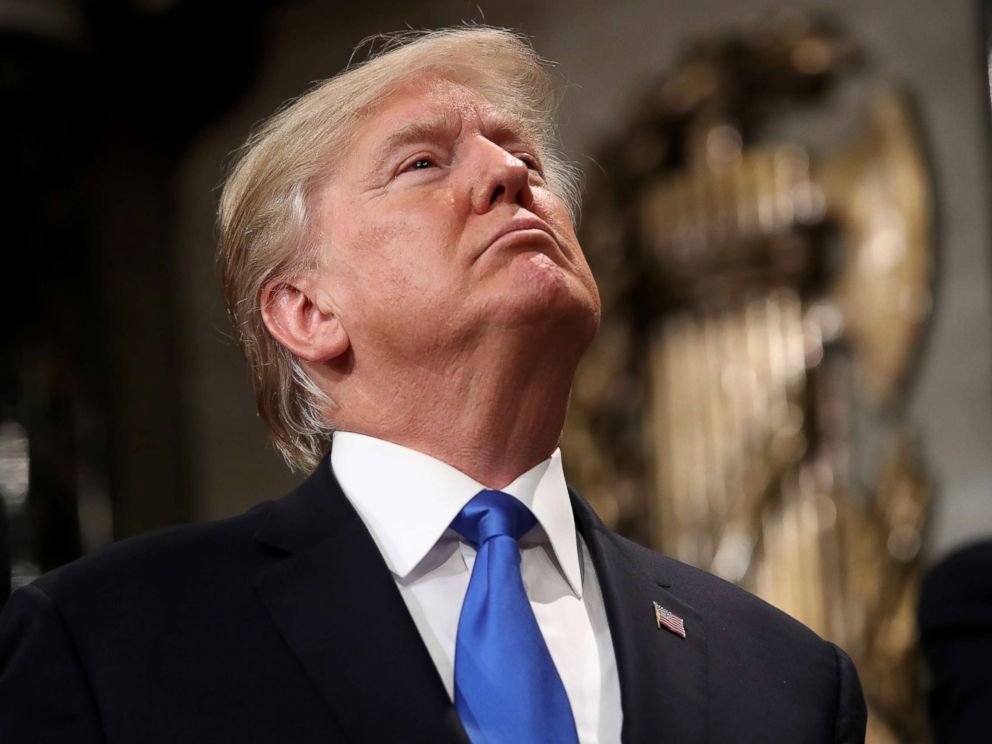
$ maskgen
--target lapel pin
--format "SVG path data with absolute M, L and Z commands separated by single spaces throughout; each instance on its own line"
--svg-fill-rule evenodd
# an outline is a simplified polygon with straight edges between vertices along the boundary
M 663 627 L 685 639 L 686 635 L 683 619 L 654 601 L 653 604 L 658 629 Z

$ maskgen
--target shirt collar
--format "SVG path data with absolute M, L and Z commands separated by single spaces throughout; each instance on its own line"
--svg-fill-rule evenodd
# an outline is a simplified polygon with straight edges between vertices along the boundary
M 331 464 L 343 491 L 369 530 L 391 572 L 402 580 L 412 572 L 444 534 L 457 514 L 477 493 L 487 487 L 446 463 L 407 447 L 356 433 L 334 432 Z M 501 490 L 516 498 L 529 507 L 546 535 L 554 556 L 573 592 L 580 599 L 582 586 L 574 519 L 562 467 L 560 450 L 556 449 L 551 457 L 522 474 Z

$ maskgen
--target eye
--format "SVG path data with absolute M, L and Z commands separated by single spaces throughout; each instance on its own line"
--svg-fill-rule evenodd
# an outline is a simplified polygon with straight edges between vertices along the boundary
M 419 171 L 437 167 L 437 163 L 434 158 L 426 156 L 419 156 L 407 162 L 400 170 L 400 172 L 408 172 Z
M 510 154 L 533 171 L 541 172 L 541 161 L 531 152 L 527 150 L 522 150 L 515 153 L 511 149 Z
M 521 152 L 519 153 L 513 153 L 514 157 L 521 161 L 527 166 L 529 170 L 533 171 L 539 175 L 544 174 L 540 163 L 537 157 L 527 152 Z

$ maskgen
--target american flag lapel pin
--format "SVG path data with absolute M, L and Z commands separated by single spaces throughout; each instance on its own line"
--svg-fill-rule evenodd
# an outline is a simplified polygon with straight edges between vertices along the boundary
M 662 606 L 656 602 L 653 603 L 656 621 L 659 629 L 663 627 L 685 639 L 686 635 L 683 619 Z

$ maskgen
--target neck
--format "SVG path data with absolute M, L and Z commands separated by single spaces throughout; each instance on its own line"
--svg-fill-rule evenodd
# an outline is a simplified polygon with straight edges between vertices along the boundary
M 333 414 L 335 428 L 365 434 L 406 446 L 446 462 L 484 485 L 496 489 L 504 487 L 521 474 L 550 456 L 557 446 L 565 418 L 573 373 L 584 348 L 568 348 L 559 343 L 494 343 L 490 339 L 420 364 L 391 364 L 385 359 L 371 359 L 361 365 L 356 362 L 327 388 L 338 405 Z

